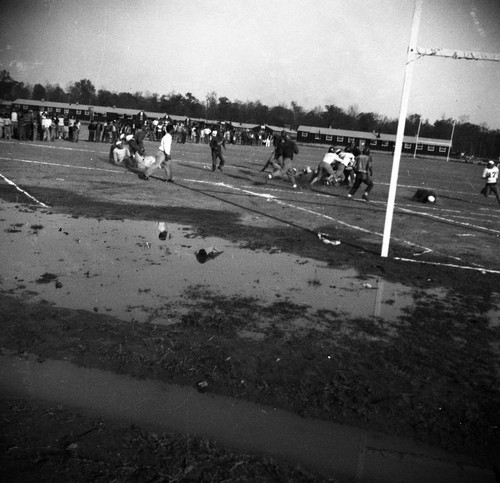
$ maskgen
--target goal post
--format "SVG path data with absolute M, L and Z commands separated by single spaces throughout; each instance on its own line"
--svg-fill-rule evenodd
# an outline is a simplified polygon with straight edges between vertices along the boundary
M 414 10 L 411 30 L 410 41 L 407 54 L 406 66 L 401 99 L 400 110 L 392 168 L 383 234 L 381 257 L 388 257 L 395 201 L 403 141 L 413 69 L 414 62 L 421 57 L 425 56 L 444 57 L 467 60 L 500 62 L 500 54 L 467 51 L 437 48 L 423 48 L 416 45 L 422 9 L 423 0 L 416 0 Z

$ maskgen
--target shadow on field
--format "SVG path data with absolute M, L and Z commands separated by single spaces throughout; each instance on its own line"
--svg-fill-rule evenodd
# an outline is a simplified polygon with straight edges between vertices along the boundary
M 202 171 L 208 171 L 208 169 L 202 166 L 195 165 L 183 163 L 184 162 L 177 162 L 177 165 L 180 166 L 193 170 Z
M 225 172 L 226 175 L 230 178 L 240 180 L 248 181 L 252 181 L 252 177 L 251 176 L 248 172 L 244 172 L 243 170 L 238 170 L 243 173 L 243 176 L 240 176 L 236 174 L 233 174 Z
M 318 231 L 298 224 L 288 219 L 284 219 L 250 207 L 230 201 L 227 198 L 219 196 L 206 190 L 194 188 L 183 184 L 175 183 L 179 186 L 195 193 L 203 195 L 244 210 L 279 222 L 287 226 L 290 226 L 301 230 L 311 234 L 317 237 L 320 233 Z M 377 251 L 371 248 L 355 243 L 343 241 L 343 244 L 360 250 L 374 254 L 377 254 Z M 237 196 L 243 196 L 242 194 Z M 288 200 L 291 202 L 294 200 Z

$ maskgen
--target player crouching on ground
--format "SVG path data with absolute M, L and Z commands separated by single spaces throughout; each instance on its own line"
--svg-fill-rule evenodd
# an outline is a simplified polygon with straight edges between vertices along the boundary
M 118 140 L 111 144 L 109 154 L 109 162 L 112 164 L 114 164 L 114 154 L 113 154 L 115 149 L 118 145 L 119 142 L 122 148 L 125 140 L 125 135 L 122 134 Z
M 484 170 L 482 176 L 482 178 L 486 180 L 486 183 L 484 187 L 480 192 L 486 197 L 488 197 L 490 192 L 491 192 L 495 195 L 498 202 L 500 205 L 500 197 L 497 185 L 499 176 L 499 168 L 495 165 L 494 161 L 490 160 Z
M 119 139 L 115 144 L 115 146 L 112 151 L 113 164 L 118 165 L 130 165 L 130 152 L 128 146 L 123 143 L 123 140 Z
M 326 184 L 335 183 L 335 175 L 333 167 L 334 166 L 339 163 L 341 163 L 341 159 L 339 156 L 341 149 L 335 149 L 333 146 L 328 149 L 328 152 L 324 155 L 323 159 L 319 164 L 317 168 L 316 174 L 310 183 L 311 186 L 322 179 L 322 178 L 326 177 Z

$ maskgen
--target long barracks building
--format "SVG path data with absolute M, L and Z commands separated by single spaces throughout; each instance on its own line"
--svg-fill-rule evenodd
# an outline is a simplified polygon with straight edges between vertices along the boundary
M 396 135 L 389 134 L 346 130 L 305 126 L 300 126 L 297 131 L 297 142 L 316 144 L 323 144 L 343 146 L 354 145 L 361 146 L 365 145 L 374 150 L 392 152 L 394 151 L 396 142 Z M 420 155 L 435 156 L 447 156 L 451 148 L 451 140 L 425 138 L 412 136 L 403 136 L 402 154 L 414 154 L 416 146 L 416 153 Z
M 389 134 L 314 127 L 301 125 L 296 131 L 286 129 L 298 143 L 346 146 L 351 145 L 361 146 L 366 144 L 371 150 L 394 152 L 397 135 Z M 46 111 L 51 114 L 73 117 L 85 122 L 93 119 L 108 120 L 133 120 L 138 113 L 138 109 L 132 109 L 42 101 L 23 99 L 17 99 L 9 103 L 10 107 L 22 112 L 30 109 Z M 438 156 L 448 156 L 451 148 L 451 140 L 435 139 L 410 136 L 404 136 L 402 150 L 404 154 L 415 154 L 415 146 L 417 155 Z M 277 134 L 284 128 L 273 126 L 262 126 L 255 124 L 231 123 L 234 128 L 258 131 L 263 129 L 269 134 Z M 164 118 L 167 114 L 163 113 L 145 111 L 146 117 L 150 119 Z M 173 122 L 187 122 L 187 116 L 169 115 L 168 116 Z M 199 119 L 190 119 L 207 124 L 218 124 L 218 121 L 210 121 Z
M 11 102 L 11 108 L 15 109 L 19 112 L 27 111 L 31 109 L 45 111 L 52 115 L 61 115 L 77 118 L 81 121 L 89 121 L 95 119 L 110 121 L 115 120 L 130 120 L 134 119 L 139 110 L 133 109 L 87 105 L 83 105 L 72 103 L 53 102 L 23 99 L 17 99 Z M 151 119 L 163 118 L 167 114 L 163 113 L 146 112 L 146 116 Z M 168 115 L 174 121 L 182 122 L 186 120 L 186 116 Z
M 77 118 L 81 121 L 86 122 L 92 120 L 111 121 L 115 120 L 128 121 L 134 120 L 139 111 L 138 109 L 120 108 L 77 104 L 23 99 L 16 99 L 15 101 L 9 102 L 3 102 L 2 106 L 9 109 L 14 109 L 20 112 L 25 112 L 31 110 L 37 111 L 41 110 L 53 115 L 63 115 L 67 117 Z M 191 121 L 200 123 L 209 126 L 223 124 L 230 124 L 232 128 L 239 130 L 244 130 L 258 132 L 263 130 L 267 134 L 279 134 L 283 129 L 287 132 L 295 139 L 296 132 L 288 128 L 266 125 L 232 122 L 222 122 L 214 120 L 191 118 L 183 116 L 168 114 L 169 119 L 176 123 Z M 144 111 L 147 118 L 151 120 L 164 118 L 167 114 L 159 112 Z

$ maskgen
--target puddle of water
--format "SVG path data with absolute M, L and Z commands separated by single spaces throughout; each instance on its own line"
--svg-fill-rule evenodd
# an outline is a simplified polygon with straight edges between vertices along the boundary
M 225 296 L 251 296 L 265 303 L 284 301 L 347 314 L 351 317 L 380 317 L 386 320 L 396 320 L 403 308 L 413 305 L 410 287 L 375 278 L 359 280 L 355 270 L 330 269 L 326 264 L 284 253 L 272 253 L 242 249 L 220 238 L 195 238 L 187 226 L 158 222 L 99 220 L 73 217 L 21 210 L 10 204 L 2 204 L 0 242 L 3 248 L 0 256 L 2 289 L 17 295 L 27 296 L 33 301 L 44 299 L 59 306 L 106 313 L 128 321 L 167 323 L 187 300 L 183 300 L 183 292 L 187 287 L 200 284 Z M 195 256 L 202 249 L 207 251 L 208 257 Z
M 322 421 L 295 415 L 279 409 L 207 393 L 198 393 L 194 388 L 171 385 L 157 381 L 139 380 L 94 369 L 78 368 L 66 362 L 47 360 L 42 364 L 34 357 L 23 359 L 3 354 L 0 358 L 0 385 L 5 395 L 20 397 L 31 397 L 83 410 L 98 417 L 122 419 L 128 424 L 135 424 L 155 432 L 162 431 L 193 434 L 214 440 L 230 448 L 272 457 L 280 461 L 337 476 L 343 481 L 403 481 L 410 483 L 428 481 L 463 483 L 471 481 L 494 482 L 492 470 L 472 466 L 467 458 L 403 438 L 372 432 L 327 421 Z

